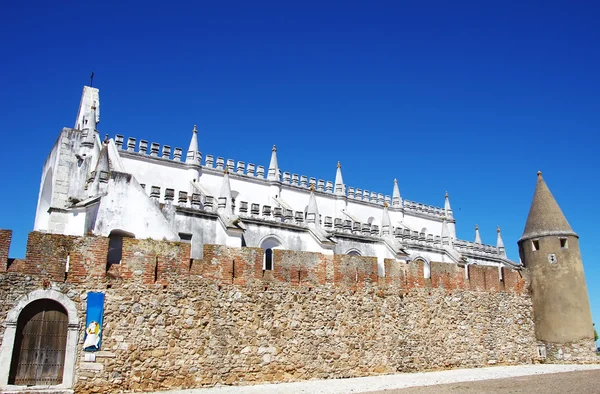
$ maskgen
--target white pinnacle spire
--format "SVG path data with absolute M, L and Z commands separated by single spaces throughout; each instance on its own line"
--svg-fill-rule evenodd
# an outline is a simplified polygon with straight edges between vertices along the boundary
M 453 217 L 452 210 L 450 205 L 448 192 L 446 192 L 445 197 L 445 202 L 444 207 L 445 213 L 447 218 L 452 219 Z
M 95 143 L 95 135 L 97 126 L 96 119 L 97 119 L 96 112 L 96 105 L 94 101 L 89 111 L 84 118 L 86 123 L 83 125 L 83 129 L 86 133 L 84 138 L 81 145 L 88 147 L 93 147 Z
M 225 168 L 218 204 L 218 211 L 224 213 L 228 215 L 232 213 L 232 201 L 231 188 L 230 184 L 228 167 Z
M 445 217 L 443 218 L 441 234 L 442 242 L 443 245 L 449 245 L 450 243 L 450 233 L 448 227 L 447 221 Z
M 394 179 L 394 184 L 392 196 L 392 206 L 395 207 L 399 206 L 398 207 L 402 205 L 402 201 L 398 185 L 397 179 Z
M 279 181 L 280 179 L 279 174 L 279 170 L 278 165 L 277 156 L 276 152 L 277 150 L 275 145 L 273 145 L 271 158 L 268 170 L 268 174 L 267 179 L 272 180 Z
M 334 184 L 334 194 L 337 195 L 345 195 L 345 187 L 342 176 L 341 167 L 341 163 L 338 161 L 335 179 Z
M 482 244 L 482 243 L 481 239 L 478 225 L 476 223 L 475 230 L 475 239 L 474 243 L 478 244 Z
M 310 190 L 309 202 L 307 208 L 307 224 L 316 226 L 317 227 L 320 225 L 319 214 L 316 198 L 314 194 L 314 187 L 312 184 Z
M 192 133 L 192 137 L 190 143 L 185 161 L 187 163 L 200 165 L 201 159 L 198 144 L 197 130 L 197 126 L 195 124 Z
M 502 239 L 500 227 L 498 225 L 497 230 L 497 247 L 500 255 L 505 256 L 506 256 L 505 247 Z
M 383 236 L 390 235 L 391 229 L 391 221 L 388 209 L 388 204 L 384 202 L 384 206 L 381 225 L 381 235 Z

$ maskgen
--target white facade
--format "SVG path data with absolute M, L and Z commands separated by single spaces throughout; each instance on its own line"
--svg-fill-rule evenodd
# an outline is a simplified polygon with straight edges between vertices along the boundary
M 198 147 L 197 131 L 194 127 L 188 151 L 130 138 L 125 142 L 122 135 L 101 143 L 96 127 L 98 119 L 99 94 L 96 88 L 85 87 L 74 129 L 63 129 L 43 168 L 35 225 L 35 230 L 77 235 L 92 233 L 107 236 L 113 231 L 124 232 L 138 238 L 181 240 L 192 243 L 192 258 L 201 258 L 204 244 L 219 244 L 309 251 L 330 254 L 355 254 L 378 257 L 380 274 L 383 274 L 385 257 L 405 261 L 420 258 L 426 261 L 450 262 L 459 264 L 518 265 L 507 259 L 499 232 L 497 246 L 485 245 L 456 239 L 456 225 L 447 194 L 444 207 L 435 207 L 401 199 L 397 182 L 393 184 L 391 196 L 344 185 L 339 163 L 334 183 L 282 171 L 278 168 L 276 148 L 272 149 L 269 167 L 206 155 L 203 159 Z

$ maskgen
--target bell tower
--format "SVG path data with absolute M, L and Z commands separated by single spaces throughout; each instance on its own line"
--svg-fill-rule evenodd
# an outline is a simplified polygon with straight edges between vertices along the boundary
M 545 182 L 540 171 L 538 172 L 536 188 L 523 234 L 518 242 L 520 256 L 523 264 L 530 274 L 536 340 L 551 344 L 551 350 L 564 344 L 578 343 L 592 346 L 594 335 L 588 295 L 578 241 L 578 236 L 572 229 Z

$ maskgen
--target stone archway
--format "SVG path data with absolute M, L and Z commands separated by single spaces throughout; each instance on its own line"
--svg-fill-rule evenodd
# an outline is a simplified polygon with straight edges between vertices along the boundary
M 4 334 L 1 348 L 0 349 L 0 386 L 4 387 L 8 386 L 10 370 L 15 342 L 17 338 L 17 325 L 21 314 L 26 307 L 36 301 L 43 300 L 52 300 L 59 304 L 63 308 L 67 315 L 67 329 L 64 362 L 62 377 L 62 382 L 52 387 L 61 388 L 71 388 L 74 382 L 74 377 L 79 329 L 79 323 L 77 311 L 74 302 L 60 292 L 53 290 L 44 290 L 40 289 L 23 296 L 16 302 L 14 307 L 8 312 L 5 323 L 6 328 Z

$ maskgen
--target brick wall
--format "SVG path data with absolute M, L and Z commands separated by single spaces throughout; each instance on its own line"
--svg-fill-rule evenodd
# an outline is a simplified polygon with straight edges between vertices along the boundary
M 9 250 L 11 242 L 12 234 L 12 230 L 0 230 L 0 271 L 6 271 L 8 267 Z
M 499 281 L 497 268 L 469 266 L 470 279 L 465 279 L 463 267 L 445 263 L 430 262 L 431 278 L 425 279 L 423 261 L 405 263 L 390 259 L 384 260 L 386 277 L 378 278 L 377 258 L 274 250 L 273 271 L 263 271 L 263 249 L 204 245 L 204 259 L 190 262 L 190 245 L 185 243 L 124 238 L 121 263 L 107 266 L 108 237 L 77 237 L 31 232 L 25 260 L 16 260 L 6 272 L 0 272 L 0 298 L 6 301 L 0 307 L 0 341 L 6 313 L 25 295 L 41 287 L 52 287 L 76 303 L 83 336 L 85 313 L 85 293 L 99 290 L 106 295 L 102 352 L 97 352 L 96 362 L 84 362 L 80 342 L 77 346 L 76 374 L 78 381 L 75 391 L 79 393 L 107 393 L 124 391 L 146 391 L 207 386 L 347 377 L 441 368 L 485 366 L 491 363 L 516 364 L 532 362 L 535 356 L 535 341 L 530 296 L 523 291 L 525 281 L 519 272 L 503 269 L 503 282 Z

